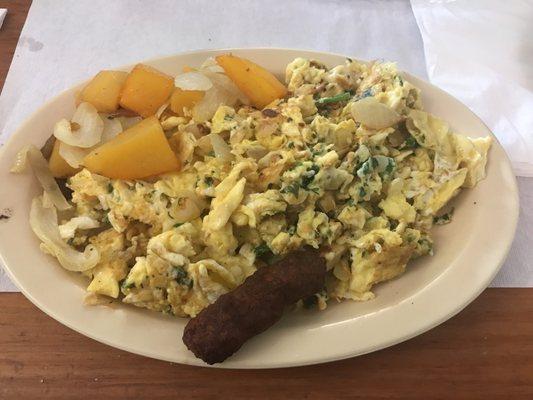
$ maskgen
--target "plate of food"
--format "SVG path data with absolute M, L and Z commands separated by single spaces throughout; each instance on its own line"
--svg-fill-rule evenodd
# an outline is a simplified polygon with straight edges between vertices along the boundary
M 37 111 L 14 133 L 0 154 L 0 254 L 10 277 L 30 301 L 59 322 L 100 342 L 137 354 L 185 364 L 231 368 L 277 368 L 327 362 L 371 352 L 414 337 L 455 315 L 486 288 L 503 262 L 512 242 L 518 216 L 517 185 L 505 152 L 485 125 L 458 100 L 421 79 L 399 71 L 393 62 L 368 62 L 334 54 L 292 49 L 228 49 L 185 53 L 104 71 L 57 96 Z

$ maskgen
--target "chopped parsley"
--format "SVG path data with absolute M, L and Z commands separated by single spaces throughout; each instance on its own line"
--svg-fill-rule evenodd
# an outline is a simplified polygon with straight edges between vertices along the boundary
M 418 243 L 419 249 L 422 253 L 427 254 L 433 255 L 433 243 L 427 238 L 423 238 L 425 237 L 421 238 L 420 238 L 417 243 Z
M 271 265 L 280 259 L 280 257 L 274 254 L 266 243 L 262 243 L 254 249 L 254 253 L 256 254 L 256 258 L 260 259 L 269 265 Z
M 204 182 L 206 186 L 212 186 L 214 182 L 214 180 L 211 176 L 208 176 L 204 177 Z
M 224 118 L 224 120 L 228 121 L 232 121 L 233 120 L 233 116 L 229 115 L 225 115 Z
M 373 158 L 369 158 L 369 160 L 365 161 L 357 171 L 357 175 L 360 177 L 362 177 L 370 173 L 373 169 L 371 161 L 369 161 Z
M 178 282 L 178 284 L 186 286 L 190 288 L 192 288 L 193 284 L 193 280 L 189 276 L 187 272 L 184 268 L 180 267 L 174 267 L 172 273 L 172 278 Z
M 314 179 L 317 173 L 319 172 L 320 168 L 317 164 L 313 164 L 303 175 L 301 183 L 301 187 L 307 190 L 311 190 L 308 186 Z
M 254 254 L 255 252 L 256 257 L 260 258 L 266 254 L 271 253 L 271 249 L 270 248 L 266 243 L 263 243 L 254 248 Z
M 359 189 L 359 196 L 360 198 L 364 198 L 365 197 L 367 193 L 364 187 L 361 186 Z
M 114 189 L 112 184 L 110 183 L 108 183 L 107 189 L 108 193 L 112 193 Z
M 419 145 L 416 139 L 411 135 L 409 135 L 409 136 L 405 141 L 405 147 L 410 148 L 414 148 L 419 147 Z
M 382 178 L 390 178 L 392 175 L 396 166 L 396 163 L 394 159 L 388 157 L 387 164 L 381 174 Z
M 175 228 L 179 227 L 184 224 L 182 223 L 177 223 L 172 226 Z
M 451 222 L 454 211 L 454 210 L 453 206 L 450 211 L 446 213 L 439 216 L 435 216 L 433 219 L 434 224 L 438 225 L 442 225 L 447 224 Z
M 121 288 L 124 289 L 130 289 L 134 287 L 135 285 L 135 283 L 133 282 L 129 282 L 131 283 L 126 284 L 127 280 L 125 279 L 124 279 L 121 284 Z
M 400 85 L 401 86 L 403 86 L 403 80 L 401 76 L 399 74 L 398 76 L 397 74 L 396 79 Z
M 297 182 L 292 182 L 292 183 L 282 188 L 280 191 L 283 194 L 287 194 L 289 193 L 296 197 L 298 197 L 299 192 L 300 188 L 300 184 Z
M 376 155 L 378 156 L 373 156 L 361 164 L 361 166 L 357 169 L 356 173 L 362 180 L 365 176 L 370 174 L 374 171 L 378 172 L 382 178 L 390 178 L 396 166 L 394 159 L 381 155 Z
M 280 191 L 283 194 L 287 194 L 289 193 L 298 198 L 299 190 L 302 189 L 310 191 L 316 194 L 319 194 L 319 189 L 310 187 L 309 186 L 313 181 L 320 168 L 317 164 L 312 164 L 302 175 L 301 182 L 292 182 L 283 187 Z M 301 165 L 301 162 L 297 162 L 291 169 L 293 169 Z

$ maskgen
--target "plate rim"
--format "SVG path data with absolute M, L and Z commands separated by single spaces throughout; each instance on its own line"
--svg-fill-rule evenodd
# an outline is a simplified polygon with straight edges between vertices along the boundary
M 350 358 L 383 349 L 408 340 L 430 330 L 456 315 L 477 298 L 493 279 L 501 268 L 510 250 L 516 232 L 519 214 L 519 199 L 517 181 L 507 154 L 496 137 L 483 121 L 469 108 L 462 102 L 444 90 L 433 84 L 410 73 L 401 71 L 399 72 L 431 86 L 435 90 L 457 102 L 485 127 L 501 151 L 507 168 L 512 172 L 512 193 L 507 193 L 506 196 L 512 196 L 513 208 L 513 214 L 508 218 L 512 234 L 508 236 L 504 247 L 499 246 L 499 260 L 491 271 L 468 297 L 460 302 L 452 309 L 448 307 L 448 312 L 436 318 L 425 318 L 426 323 L 420 323 L 419 328 L 406 335 L 401 336 L 368 348 L 364 351 L 353 351 L 348 348 L 346 352 L 325 357 L 310 357 L 304 361 L 272 363 L 264 366 L 257 362 L 249 365 L 239 366 L 239 362 L 229 362 L 211 366 L 204 363 L 198 359 L 184 358 L 178 361 L 173 357 L 166 358 L 149 352 L 131 348 L 104 337 L 100 337 L 72 324 L 64 317 L 42 305 L 39 300 L 26 290 L 9 266 L 4 255 L 0 251 L 0 258 L 5 266 L 4 270 L 23 295 L 42 311 L 70 329 L 99 342 L 128 352 L 148 357 L 172 362 L 205 367 L 231 369 L 256 369 L 293 367 L 324 363 Z M 137 62 L 151 64 L 183 56 L 214 53 L 250 51 L 309 53 L 318 57 L 326 55 L 347 58 L 347 56 L 342 54 L 324 51 L 304 49 L 277 47 L 249 47 L 245 48 L 204 49 L 182 52 L 143 60 Z M 5 149 L 9 148 L 11 143 L 26 130 L 31 120 L 67 92 L 79 87 L 89 81 L 88 79 L 78 82 L 49 99 L 27 116 L 19 126 L 9 137 L 0 150 L 0 160 L 4 157 Z M 401 301 L 407 301 L 435 285 L 437 280 L 434 281 Z M 136 63 L 112 68 L 118 70 L 131 69 Z M 447 270 L 444 274 L 451 272 Z M 0 247 L 2 241 L 0 237 Z

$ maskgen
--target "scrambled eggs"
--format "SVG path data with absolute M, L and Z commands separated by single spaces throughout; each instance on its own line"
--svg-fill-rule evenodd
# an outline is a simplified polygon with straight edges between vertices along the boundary
M 61 236 L 73 246 L 93 245 L 100 254 L 99 264 L 84 273 L 90 278 L 89 301 L 96 302 L 98 297 L 121 298 L 123 302 L 178 316 L 194 316 L 219 296 L 235 288 L 256 270 L 290 251 L 306 245 L 321 249 L 327 261 L 329 273 L 325 289 L 309 301 L 324 309 L 328 299 L 367 300 L 373 298 L 372 285 L 401 275 L 410 259 L 432 253 L 431 228 L 435 221 L 448 222 L 449 215 L 442 215 L 444 206 L 460 189 L 473 187 L 483 177 L 491 138 L 473 139 L 455 134 L 446 123 L 422 110 L 419 90 L 400 77 L 393 63 L 362 63 L 348 59 L 345 64 L 329 69 L 318 62 L 297 58 L 286 67 L 286 81 L 290 94 L 288 98 L 276 101 L 261 111 L 245 106 L 234 108 L 222 104 L 210 121 L 199 123 L 189 117 L 161 116 L 161 122 L 183 164 L 183 171 L 144 181 L 111 180 L 83 169 L 68 180 L 77 216 L 61 222 Z

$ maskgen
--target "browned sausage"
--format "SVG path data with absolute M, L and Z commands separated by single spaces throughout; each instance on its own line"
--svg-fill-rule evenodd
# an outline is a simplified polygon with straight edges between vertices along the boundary
M 270 266 L 260 268 L 241 285 L 231 292 L 223 295 L 187 323 L 183 336 L 183 342 L 197 357 L 209 364 L 221 362 L 233 354 L 249 339 L 267 329 L 280 319 L 285 307 L 320 291 L 324 287 L 326 271 L 325 262 L 317 250 L 307 248 L 289 254 L 282 260 Z

